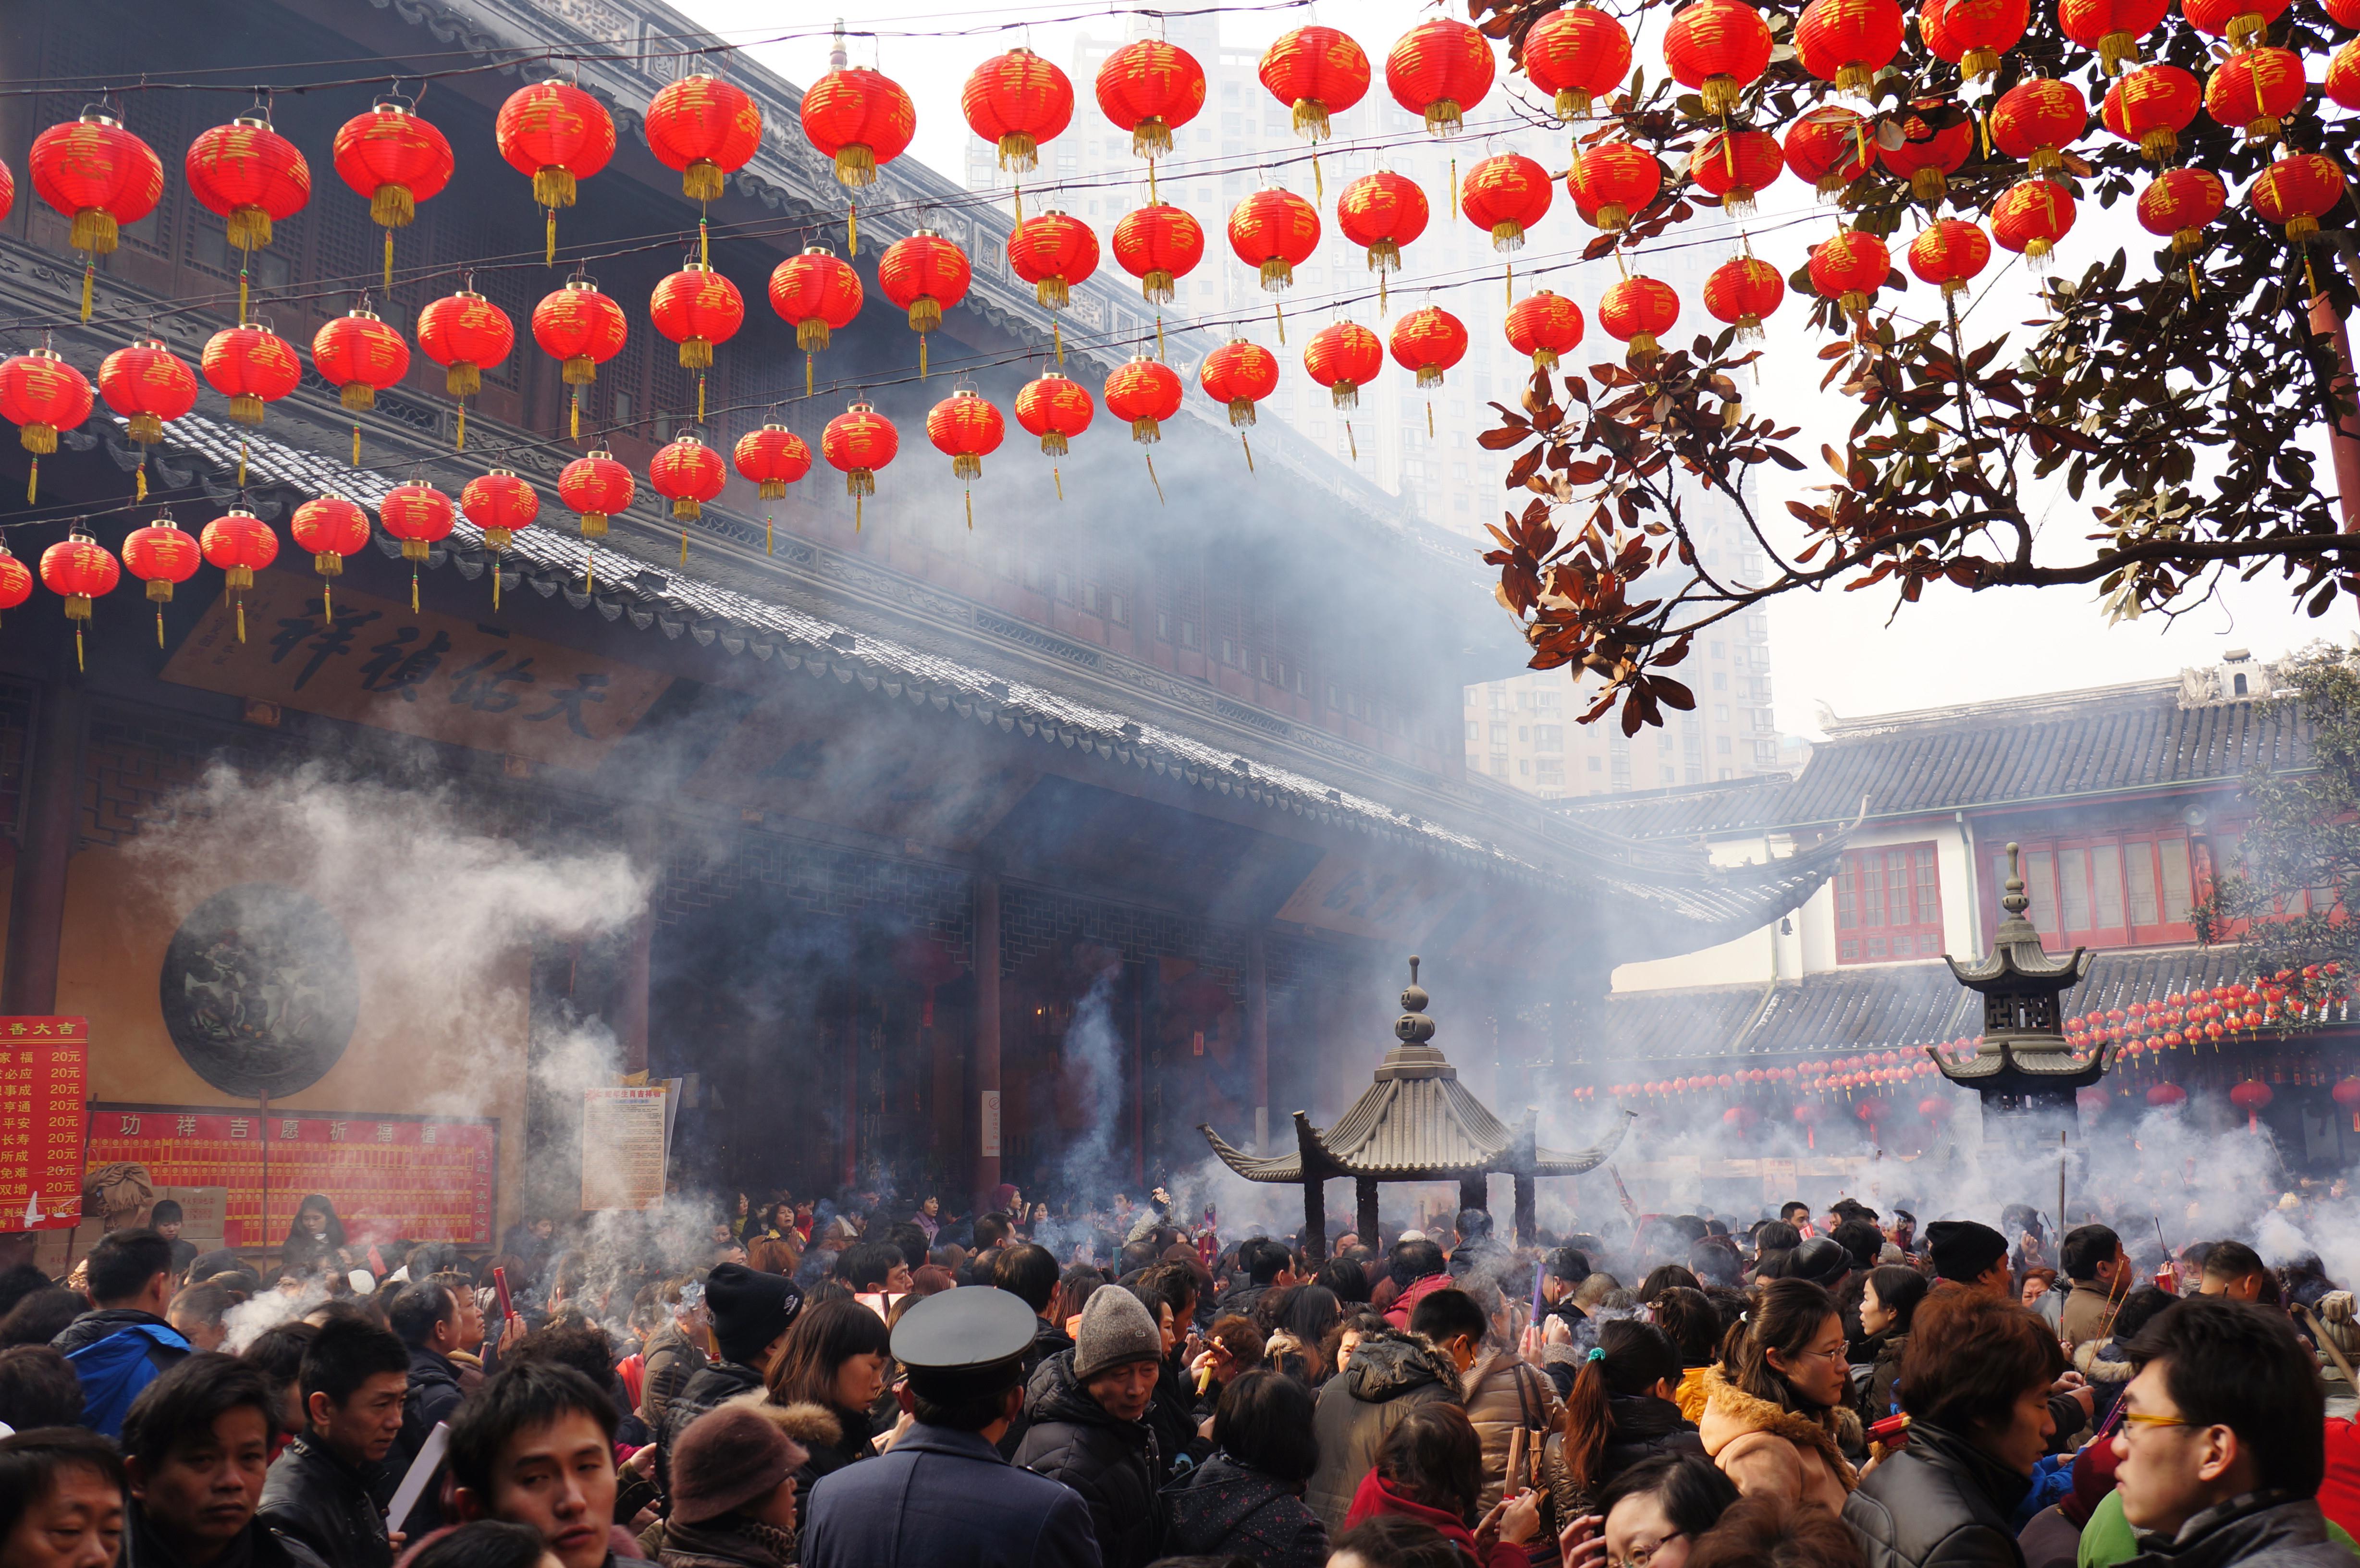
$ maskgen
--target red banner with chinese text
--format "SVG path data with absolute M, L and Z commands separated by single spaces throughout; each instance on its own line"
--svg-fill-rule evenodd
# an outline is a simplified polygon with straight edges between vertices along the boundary
M 87 1019 L 80 1017 L 0 1016 L 0 1231 L 15 1232 L 72 1227 L 80 1218 L 87 1072 Z
M 146 1166 L 156 1186 L 220 1186 L 228 1189 L 224 1246 L 271 1247 L 282 1242 L 302 1197 L 314 1192 L 329 1197 L 356 1246 L 404 1237 L 486 1247 L 493 1241 L 499 1130 L 497 1119 L 280 1112 L 106 1103 L 93 1106 L 88 1160 L 92 1167 L 127 1160 Z

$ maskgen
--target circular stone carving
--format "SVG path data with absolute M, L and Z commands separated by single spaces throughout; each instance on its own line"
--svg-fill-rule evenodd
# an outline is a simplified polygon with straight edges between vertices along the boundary
M 353 949 L 339 921 L 317 901 L 293 889 L 266 882 L 230 887 L 204 901 L 183 920 L 169 946 L 159 981 L 161 1007 L 169 1034 L 185 1062 L 216 1090 L 243 1098 L 290 1095 L 318 1082 L 338 1061 L 349 1044 L 358 1014 Z

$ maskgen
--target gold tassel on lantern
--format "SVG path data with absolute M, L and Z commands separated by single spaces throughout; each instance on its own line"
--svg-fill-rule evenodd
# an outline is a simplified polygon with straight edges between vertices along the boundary
M 1350 420 L 1345 420 L 1348 436 L 1348 442 L 1352 460 L 1357 463 L 1357 440 Z
M 1249 439 L 1240 431 L 1240 441 L 1249 468 L 1250 474 L 1254 474 L 1254 465 Z
M 1161 488 L 1160 480 L 1157 476 L 1153 468 L 1152 452 L 1144 454 L 1149 474 L 1159 498 L 1159 505 L 1166 505 L 1164 495 Z

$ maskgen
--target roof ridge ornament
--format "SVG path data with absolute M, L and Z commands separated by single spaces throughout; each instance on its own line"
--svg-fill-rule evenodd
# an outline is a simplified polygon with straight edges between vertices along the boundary
M 1407 1079 L 1456 1079 L 1456 1070 L 1431 1042 L 1436 1032 L 1435 1020 L 1424 1011 L 1430 1002 L 1429 994 L 1417 983 L 1421 958 L 1413 955 L 1410 959 L 1411 984 L 1399 996 L 1404 1011 L 1393 1025 L 1398 1044 L 1389 1051 L 1375 1074 L 1376 1082 Z

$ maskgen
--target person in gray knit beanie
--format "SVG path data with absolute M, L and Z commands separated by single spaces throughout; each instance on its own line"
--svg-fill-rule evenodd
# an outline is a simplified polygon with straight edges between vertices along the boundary
M 1104 1289 L 1092 1293 L 1082 1313 L 1074 1349 L 1073 1370 L 1076 1377 L 1086 1382 L 1109 1368 L 1133 1361 L 1160 1361 L 1164 1353 L 1160 1327 L 1137 1297 L 1126 1289 Z
M 1157 1491 L 1164 1465 L 1153 1430 L 1143 1418 L 1154 1397 L 1164 1346 L 1157 1318 L 1128 1287 L 1109 1286 L 1093 1291 L 1081 1315 L 1074 1348 L 1044 1359 L 1029 1381 L 1025 1411 L 1030 1423 L 1012 1457 L 1015 1465 L 1064 1484 L 1080 1494 L 1088 1510 L 1103 1568 L 1142 1568 L 1159 1555 L 1164 1513 Z

